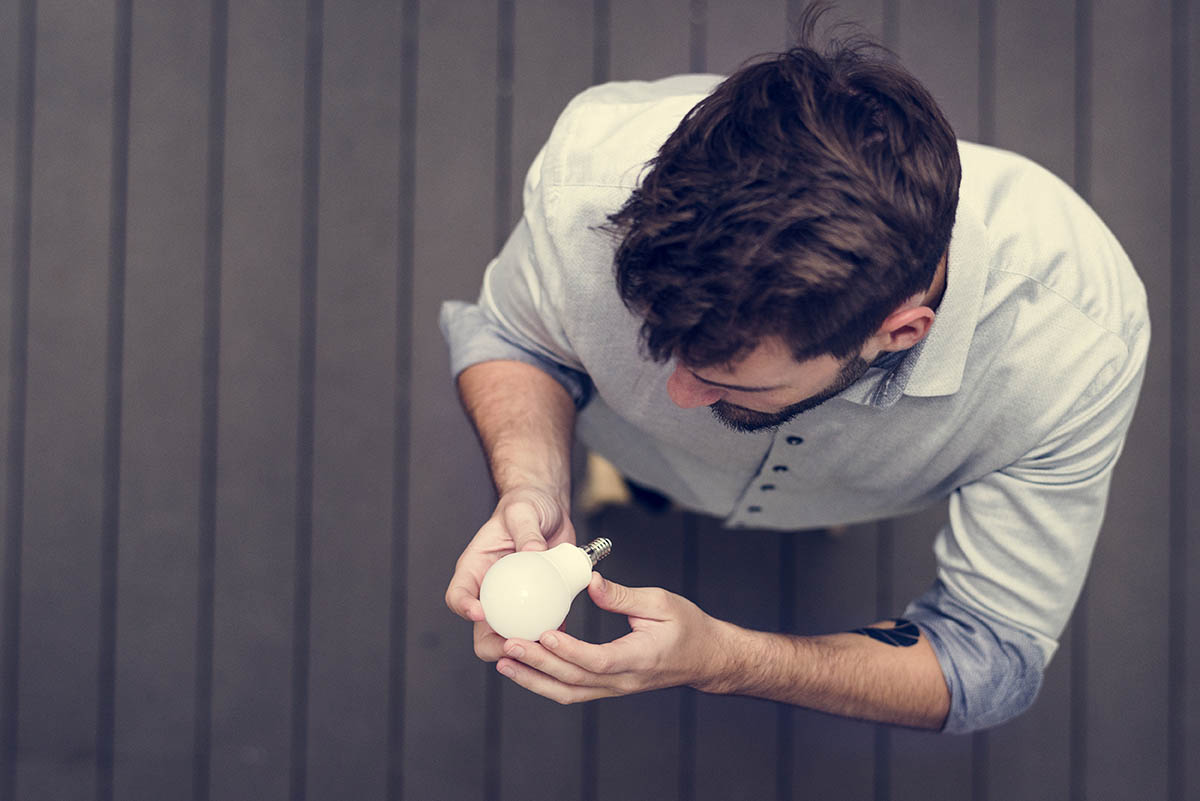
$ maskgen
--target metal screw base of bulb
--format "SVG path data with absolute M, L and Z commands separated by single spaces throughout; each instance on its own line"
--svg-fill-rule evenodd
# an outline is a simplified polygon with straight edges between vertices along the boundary
M 583 546 L 579 546 L 582 551 L 587 555 L 593 567 L 611 552 L 612 547 L 612 543 L 610 539 L 601 537 L 594 540 Z

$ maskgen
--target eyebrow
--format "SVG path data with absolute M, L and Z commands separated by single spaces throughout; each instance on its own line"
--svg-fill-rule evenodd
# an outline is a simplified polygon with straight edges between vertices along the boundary
M 785 385 L 781 385 L 762 387 L 751 387 L 727 384 L 706 379 L 689 370 L 696 379 L 705 384 L 712 386 L 739 391 L 754 393 L 771 391 L 777 389 L 783 388 Z

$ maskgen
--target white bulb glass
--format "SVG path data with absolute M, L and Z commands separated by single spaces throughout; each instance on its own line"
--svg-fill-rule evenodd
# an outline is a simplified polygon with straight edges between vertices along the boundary
M 564 620 L 575 596 L 589 584 L 593 566 L 611 550 L 611 541 L 599 539 L 581 548 L 566 542 L 544 552 L 526 551 L 507 555 L 496 562 L 485 575 L 480 588 L 480 600 L 489 626 L 503 637 L 536 640 L 545 632 L 556 629 Z

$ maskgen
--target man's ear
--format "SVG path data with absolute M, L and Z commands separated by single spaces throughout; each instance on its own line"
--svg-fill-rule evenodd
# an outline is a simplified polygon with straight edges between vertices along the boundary
M 902 351 L 913 347 L 927 335 L 935 317 L 935 312 L 928 306 L 921 305 L 915 307 L 909 306 L 901 307 L 888 316 L 872 338 L 881 351 Z

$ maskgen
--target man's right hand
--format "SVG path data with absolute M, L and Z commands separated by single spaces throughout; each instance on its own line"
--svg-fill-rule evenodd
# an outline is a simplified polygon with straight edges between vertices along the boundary
M 485 573 L 499 558 L 518 551 L 541 551 L 564 542 L 575 544 L 576 537 L 566 504 L 554 492 L 538 487 L 527 486 L 512 489 L 502 495 L 492 516 L 478 531 L 458 560 L 445 597 L 447 605 L 453 612 L 474 623 L 475 652 L 481 660 L 495 662 L 503 655 L 504 640 L 487 625 L 479 598 L 480 586 Z

